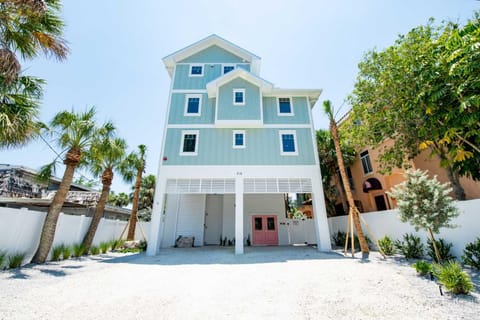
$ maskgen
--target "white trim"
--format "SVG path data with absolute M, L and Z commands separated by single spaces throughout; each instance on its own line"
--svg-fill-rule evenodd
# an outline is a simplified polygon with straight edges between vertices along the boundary
M 191 93 L 207 93 L 207 90 L 195 89 L 175 89 L 170 91 L 173 93 Z
M 188 129 L 205 128 L 215 128 L 217 127 L 213 124 L 171 124 L 166 127 L 169 129 Z
M 215 125 L 215 127 L 220 128 L 262 128 L 264 123 L 260 120 L 216 120 Z
M 170 124 L 165 127 L 170 128 L 190 129 L 195 128 L 219 128 L 217 127 L 232 128 L 237 127 L 260 128 L 258 127 L 273 129 L 286 129 L 284 128 L 293 129 L 310 129 L 313 127 L 309 124 L 268 124 L 262 125 L 261 121 L 255 120 L 219 120 L 219 123 L 215 124 Z M 316 131 L 313 128 L 312 131 Z M 315 138 L 313 141 L 315 142 Z
M 296 135 L 296 131 L 294 130 L 279 130 L 280 153 L 283 156 L 297 156 L 298 154 L 298 145 Z M 295 151 L 293 152 L 284 152 L 283 149 L 283 142 L 282 135 L 293 135 L 294 141 L 294 145 Z
M 242 149 L 246 148 L 246 134 L 245 130 L 233 130 L 232 133 L 232 148 L 237 149 Z M 236 145 L 236 139 L 235 139 L 236 134 L 242 134 L 243 136 L 243 145 Z
M 230 72 L 234 71 L 237 67 L 237 65 L 233 63 L 224 63 L 226 64 L 221 64 L 221 70 L 223 76 L 225 74 L 229 72 L 225 72 L 224 69 L 226 67 L 233 67 L 233 68 Z
M 305 128 L 311 128 L 313 127 L 309 124 L 266 124 L 262 127 L 267 128 L 296 128 L 300 129 Z
M 182 130 L 180 147 L 180 151 L 179 155 L 182 156 L 196 156 L 198 155 L 199 135 L 199 130 Z M 183 152 L 185 135 L 196 135 L 195 144 L 195 151 L 193 152 Z
M 312 141 L 312 146 L 314 153 L 315 158 L 316 160 L 316 164 L 319 166 L 320 162 L 319 161 L 318 149 L 317 144 L 316 135 L 316 131 L 314 127 L 312 112 L 312 107 L 309 99 L 305 97 L 307 103 L 308 111 L 308 116 L 310 125 L 309 125 L 311 133 Z M 319 167 L 320 177 L 321 177 L 320 167 Z
M 195 116 L 197 117 L 201 115 L 202 103 L 202 94 L 186 94 L 185 96 L 184 115 L 185 116 Z M 190 98 L 197 98 L 199 99 L 198 112 L 196 113 L 189 113 L 188 110 L 188 103 Z
M 246 96 L 245 89 L 241 88 L 234 88 L 233 91 L 233 105 L 238 106 L 245 106 L 246 102 Z M 235 101 L 236 99 L 235 100 L 236 93 L 242 93 L 242 98 L 243 98 L 241 103 Z
M 189 69 L 189 77 L 203 77 L 204 73 L 205 66 L 204 64 L 200 64 L 196 63 L 194 64 L 190 64 Z M 201 67 L 201 74 L 192 74 L 192 71 L 193 67 Z
M 277 108 L 277 116 L 282 116 L 280 117 L 287 116 L 294 116 L 293 99 L 291 96 L 278 96 L 277 98 L 276 96 Z M 280 99 L 289 99 L 290 103 L 290 112 L 288 113 L 281 113 L 280 110 Z

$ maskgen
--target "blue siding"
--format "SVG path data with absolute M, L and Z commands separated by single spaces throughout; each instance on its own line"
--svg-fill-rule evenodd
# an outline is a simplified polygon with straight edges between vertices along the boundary
M 246 135 L 246 148 L 242 149 L 236 149 L 232 148 L 232 129 L 199 128 L 199 133 L 198 156 L 179 156 L 181 143 L 182 129 L 170 128 L 167 132 L 164 155 L 168 160 L 164 161 L 164 165 L 314 165 L 315 163 L 311 130 L 307 128 L 302 128 L 296 129 L 298 156 L 280 156 L 280 150 L 279 131 L 283 129 L 272 128 L 264 129 L 245 129 Z
M 200 116 L 184 116 L 185 108 L 185 98 L 186 94 L 180 93 L 173 93 L 171 98 L 170 107 L 170 111 L 169 115 L 168 124 L 213 124 L 215 119 L 215 99 L 208 99 L 207 94 L 202 94 L 201 112 Z
M 206 90 L 206 84 L 213 80 L 217 78 L 221 75 L 221 64 L 207 64 L 203 65 L 203 76 L 189 77 L 190 65 L 186 64 L 181 64 L 176 66 L 175 73 L 173 81 L 174 81 L 173 89 L 187 89 Z
M 309 109 L 306 97 L 292 97 L 292 104 L 294 115 L 292 116 L 278 116 L 277 97 L 263 97 L 263 114 L 264 124 L 309 124 Z
M 241 78 L 236 78 L 220 87 L 218 95 L 218 105 L 217 120 L 261 120 L 260 97 L 260 88 Z M 245 105 L 239 106 L 233 104 L 233 89 L 241 89 L 245 88 Z
M 207 48 L 179 62 L 182 63 L 213 63 L 211 62 L 220 63 L 237 63 L 242 62 L 242 58 L 239 57 L 215 45 Z

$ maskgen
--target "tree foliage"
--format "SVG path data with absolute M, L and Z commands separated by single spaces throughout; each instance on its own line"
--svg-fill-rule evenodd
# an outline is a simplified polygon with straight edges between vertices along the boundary
M 366 54 L 359 66 L 359 72 L 353 92 L 349 98 L 353 110 L 348 123 L 349 139 L 363 145 L 376 146 L 387 138 L 391 138 L 395 143 L 381 151 L 380 161 L 383 168 L 388 171 L 395 166 L 400 167 L 419 154 L 422 150 L 427 149 L 441 158 L 441 165 L 458 174 L 480 179 L 480 27 L 479 13 L 475 13 L 474 17 L 462 26 L 451 22 L 445 22 L 435 27 L 432 19 L 427 25 L 414 28 L 408 34 L 399 36 L 395 44 L 381 51 L 372 50 Z
M 117 194 L 116 195 L 114 191 L 111 191 L 109 196 L 108 203 L 109 204 L 115 206 L 122 207 L 126 207 L 130 202 L 129 195 L 123 192 L 121 192 Z

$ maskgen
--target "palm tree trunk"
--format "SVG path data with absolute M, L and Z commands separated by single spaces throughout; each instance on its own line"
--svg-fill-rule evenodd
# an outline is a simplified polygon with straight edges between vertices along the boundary
M 110 191 L 111 184 L 113 179 L 113 172 L 111 168 L 107 168 L 102 175 L 102 192 L 93 217 L 88 230 L 83 240 L 83 244 L 85 247 L 85 252 L 88 253 L 92 244 L 95 235 L 99 224 L 101 219 L 104 212 L 105 207 Z
M 67 163 L 65 171 L 61 183 L 49 207 L 42 230 L 39 246 L 32 260 L 33 263 L 44 263 L 47 258 L 53 242 L 59 215 L 65 201 L 72 182 L 76 164 L 72 163 Z
M 331 171 L 334 173 L 333 176 L 334 181 L 335 185 L 339 187 L 338 189 L 338 193 L 341 201 L 344 212 L 347 213 L 348 211 L 348 209 L 347 200 L 343 191 L 341 187 L 341 182 L 337 174 L 336 175 L 336 170 Z
M 354 225 L 356 229 L 362 253 L 367 257 L 369 253 L 369 248 L 364 235 L 360 222 L 359 216 L 359 212 L 355 205 L 350 187 L 346 173 L 342 152 L 340 146 L 338 133 L 338 129 L 332 115 L 330 122 L 330 129 L 334 140 L 335 148 L 338 159 L 338 163 L 341 176 L 350 209 L 349 210 L 352 215 Z
M 136 180 L 135 184 L 134 195 L 132 203 L 132 209 L 131 216 L 129 222 L 129 228 L 127 236 L 127 240 L 134 240 L 135 235 L 135 231 L 137 219 L 138 206 L 139 200 L 139 195 L 142 176 L 143 170 L 143 168 L 139 168 L 137 172 Z

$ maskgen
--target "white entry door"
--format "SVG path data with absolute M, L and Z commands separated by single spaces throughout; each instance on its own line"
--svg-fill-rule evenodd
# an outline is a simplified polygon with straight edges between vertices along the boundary
M 219 244 L 222 231 L 222 219 L 223 199 L 223 195 L 207 195 L 206 198 L 205 223 L 205 233 L 204 231 L 205 244 Z

